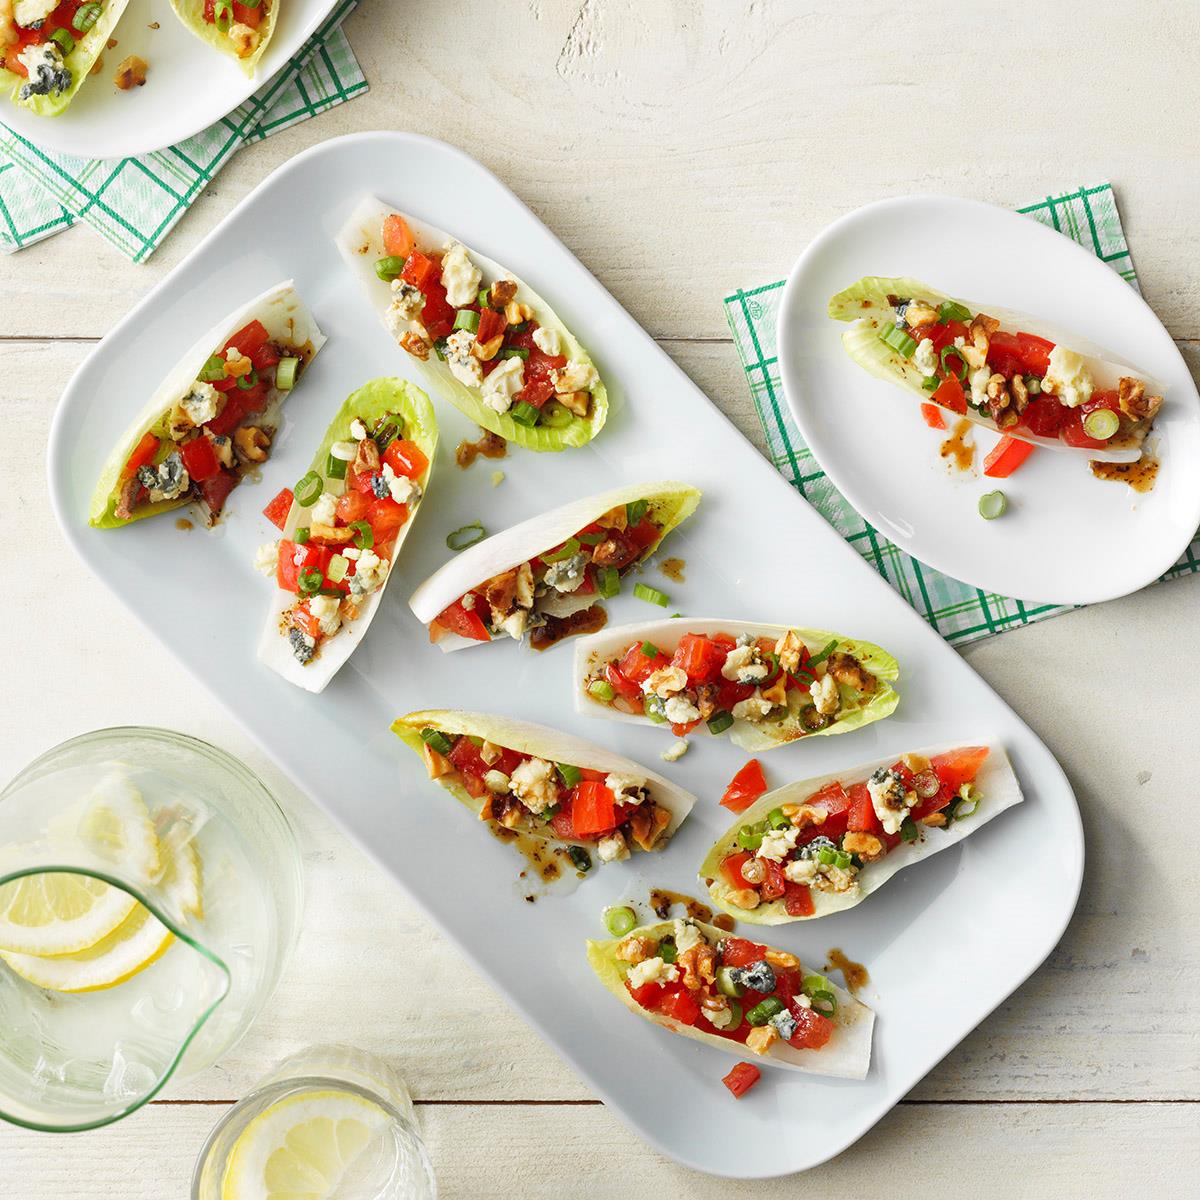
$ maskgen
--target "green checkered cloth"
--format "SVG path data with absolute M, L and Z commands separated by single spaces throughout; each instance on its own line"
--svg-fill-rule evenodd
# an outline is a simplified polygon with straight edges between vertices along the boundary
M 857 513 L 825 475 L 801 437 L 783 398 L 776 351 L 777 318 L 784 280 L 748 290 L 740 290 L 725 299 L 726 314 L 774 465 L 804 497 L 948 642 L 961 645 L 1070 610 L 1071 606 L 1048 603 L 1027 603 L 975 588 L 936 571 L 903 552 Z M 1137 281 L 1110 183 L 1052 196 L 1018 211 L 1070 237 L 1107 263 L 1136 289 Z M 1196 537 L 1181 560 L 1161 578 L 1165 580 L 1200 572 L 1200 536 Z
M 369 87 L 340 25 L 359 0 L 343 0 L 287 66 L 243 104 L 205 130 L 172 147 L 139 157 L 115 160 L 92 160 L 45 151 L 0 124 L 0 250 L 11 253 L 48 237 L 83 220 L 136 263 L 146 261 L 184 213 L 238 149 L 298 123 L 365 92 Z

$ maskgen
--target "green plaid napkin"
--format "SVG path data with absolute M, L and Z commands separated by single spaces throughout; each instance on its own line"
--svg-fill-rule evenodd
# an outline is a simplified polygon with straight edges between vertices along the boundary
M 200 193 L 243 144 L 258 141 L 367 91 L 368 85 L 340 25 L 359 0 L 341 0 L 315 34 L 286 67 L 243 104 L 205 130 L 176 145 L 142 157 L 117 160 L 91 160 L 44 151 L 0 124 L 0 251 L 13 252 L 41 240 L 81 220 L 93 228 L 135 262 L 145 262 Z
M 774 465 L 804 497 L 947 641 L 961 645 L 1070 610 L 1072 606 L 1043 603 L 1027 603 L 974 588 L 934 570 L 905 553 L 861 517 L 826 477 L 800 436 L 784 400 L 776 355 L 777 316 L 785 281 L 780 281 L 749 290 L 740 290 L 725 299 L 726 313 Z M 1136 289 L 1137 281 L 1110 183 L 1052 196 L 1018 211 L 1068 236 L 1107 263 Z M 1160 578 L 1164 580 L 1200 572 L 1200 540 L 1197 536 L 1179 562 Z

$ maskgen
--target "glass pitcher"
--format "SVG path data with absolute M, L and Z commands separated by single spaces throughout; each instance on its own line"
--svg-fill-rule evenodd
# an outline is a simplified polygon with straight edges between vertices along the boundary
M 211 745 L 164 729 L 120 728 L 89 733 L 52 749 L 21 772 L 0 795 L 0 1118 L 48 1132 L 89 1129 L 117 1120 L 149 1101 L 173 1074 L 194 1075 L 239 1040 L 273 991 L 296 939 L 302 903 L 302 864 L 291 826 L 268 790 L 245 766 Z

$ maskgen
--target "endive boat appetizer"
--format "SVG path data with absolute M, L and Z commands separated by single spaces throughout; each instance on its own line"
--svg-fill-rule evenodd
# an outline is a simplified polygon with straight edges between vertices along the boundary
M 305 690 L 320 692 L 361 641 L 379 605 L 386 584 L 427 488 L 437 442 L 437 426 L 432 404 L 421 390 L 401 379 L 373 379 L 351 395 L 339 409 L 305 476 L 292 489 L 284 489 L 264 512 L 284 530 L 282 539 L 259 548 L 255 566 L 278 584 L 259 649 L 259 659 Z
M 267 460 L 283 403 L 326 340 L 289 280 L 256 297 L 199 339 L 151 397 L 144 411 L 127 430 L 102 473 L 92 497 L 88 521 L 94 526 L 110 529 L 199 501 L 210 524 L 218 518 L 229 494 L 245 475 L 258 469 Z
M 252 77 L 274 31 L 280 0 L 171 0 L 171 6 L 183 25 L 195 36 L 236 60 L 246 74 Z
M 668 920 L 637 928 L 621 939 L 587 942 L 588 960 L 605 987 L 635 1013 L 678 1034 L 743 1058 L 748 1051 L 778 1066 L 822 1075 L 864 1079 L 870 1060 L 874 1012 L 825 977 L 805 971 L 799 959 L 791 953 L 732 936 L 711 925 L 694 921 Z
M 470 546 L 419 586 L 409 601 L 413 613 L 430 628 L 430 636 L 445 652 L 503 637 L 522 639 L 528 632 L 534 649 L 542 649 L 576 633 L 597 628 L 605 617 L 596 600 L 617 595 L 625 575 L 656 550 L 664 538 L 697 508 L 700 491 L 680 482 L 665 481 L 631 485 L 582 499 L 522 523 Z
M 754 753 L 816 734 L 844 733 L 892 714 L 900 699 L 892 686 L 899 674 L 897 661 L 876 645 L 824 631 L 730 620 L 677 618 L 605 630 L 578 641 L 575 654 L 576 708 L 585 715 L 667 726 L 679 737 L 703 724 L 715 736 L 726 732 L 739 747 Z
M 66 109 L 92 69 L 129 0 L 0 0 L 0 87 L 7 89 L 13 102 L 42 116 L 56 116 Z
M 741 921 L 768 926 L 819 917 L 857 905 L 898 871 L 956 843 L 1024 798 L 1007 756 L 1001 747 L 972 746 L 915 752 L 785 786 L 767 794 L 745 810 L 708 853 L 699 871 L 715 904 Z
M 604 862 L 628 858 L 632 851 L 661 850 L 696 803 L 692 795 L 635 762 L 587 742 L 543 726 L 489 714 L 458 711 L 422 711 L 396 719 L 391 730 L 423 758 L 429 775 L 482 819 L 567 847 L 576 866 L 587 871 L 592 851 Z
M 604 426 L 608 408 L 607 392 L 588 354 L 543 298 L 499 265 L 445 233 L 397 211 L 373 197 L 364 199 L 338 237 L 339 250 L 359 279 L 385 327 L 440 392 L 476 424 L 510 441 L 535 451 L 555 451 L 588 443 Z
M 1036 318 L 949 297 L 919 281 L 907 278 L 865 277 L 829 300 L 829 317 L 852 323 L 841 338 L 850 357 L 869 372 L 986 427 L 1043 447 L 1084 450 L 1090 460 L 1134 461 L 1162 403 L 1162 386 L 1148 375 L 1077 336 L 1054 331 Z

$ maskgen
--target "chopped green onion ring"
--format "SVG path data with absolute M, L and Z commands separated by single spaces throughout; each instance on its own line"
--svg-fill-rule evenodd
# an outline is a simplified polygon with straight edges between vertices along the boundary
M 1098 440 L 1106 441 L 1118 432 L 1120 422 L 1118 414 L 1107 408 L 1097 408 L 1087 414 L 1083 420 L 1083 428 L 1088 437 Z
M 567 560 L 577 553 L 581 547 L 577 538 L 571 537 L 558 549 L 541 556 L 544 562 L 555 563 Z
M 600 596 L 604 598 L 610 598 L 619 594 L 621 585 L 619 572 L 617 568 L 609 566 L 595 569 L 595 583 Z
M 197 376 L 199 380 L 206 382 L 215 382 L 225 378 L 225 371 L 226 359 L 214 353 L 206 362 Z
M 448 755 L 454 747 L 442 731 L 427 727 L 422 729 L 419 735 L 422 741 L 438 753 L 444 755 Z
M 71 54 L 75 48 L 75 40 L 70 33 L 65 28 L 61 27 L 54 30 L 50 36 L 50 40 L 57 44 L 61 50 L 63 56 L 65 57 Z
M 453 551 L 458 552 L 482 541 L 486 536 L 486 531 L 480 522 L 476 521 L 450 532 L 446 538 L 446 546 Z
M 804 666 L 810 668 L 821 663 L 835 650 L 839 643 L 837 639 L 833 639 L 816 655 L 807 660 Z
M 295 385 L 298 369 L 300 365 L 300 358 L 291 356 L 281 357 L 276 367 L 274 387 L 280 391 L 290 391 Z
M 365 520 L 360 520 L 350 523 L 347 528 L 354 531 L 355 546 L 360 549 L 371 549 L 374 544 L 374 536 L 372 526 Z
M 993 520 L 1003 515 L 1007 509 L 1007 499 L 1003 491 L 995 490 L 981 496 L 978 503 L 979 514 L 986 520 Z
M 252 368 L 249 372 L 237 378 L 237 388 L 240 390 L 249 390 L 258 384 L 259 380 L 258 374 L 256 369 Z
M 641 645 L 640 649 L 642 655 L 648 658 L 653 659 L 657 657 L 659 653 L 658 648 L 652 643 L 645 641 Z
M 389 283 L 400 275 L 404 268 L 406 260 L 399 256 L 385 256 L 378 259 L 374 265 L 375 272 L 382 281 Z
M 960 348 L 953 345 L 947 345 L 941 349 L 939 358 L 942 368 L 949 375 L 952 370 L 946 359 L 951 355 L 958 358 L 962 370 L 954 372 L 960 381 L 965 381 L 968 373 L 968 364 Z
M 575 845 L 568 846 L 568 854 L 571 859 L 574 866 L 581 873 L 587 873 L 592 867 L 592 861 L 590 856 L 586 850 L 579 846 Z
M 614 906 L 605 910 L 604 917 L 605 926 L 610 934 L 614 937 L 622 937 L 631 931 L 636 925 L 636 915 L 631 908 L 624 906 Z
M 465 330 L 472 333 L 477 332 L 480 320 L 480 314 L 471 309 L 463 308 L 456 311 L 453 328 L 457 330 Z
M 878 336 L 880 340 L 906 358 L 911 358 L 917 347 L 917 342 L 903 330 L 898 328 L 894 323 L 888 323 L 879 332 Z
M 564 784 L 569 788 L 575 787 L 579 782 L 581 777 L 581 773 L 579 768 L 573 765 L 559 762 L 561 763 L 556 763 L 557 770 Z
M 300 594 L 315 594 L 324 582 L 324 576 L 320 569 L 315 567 L 308 567 L 299 572 L 297 580 Z
M 670 604 L 669 596 L 657 589 L 643 583 L 639 582 L 634 584 L 634 593 L 635 597 L 644 601 L 665 608 Z
M 345 479 L 348 463 L 343 459 L 338 458 L 332 454 L 327 455 L 326 470 L 326 474 L 329 478 L 341 480 Z
M 72 19 L 72 27 L 81 34 L 88 32 L 95 24 L 102 12 L 102 5 L 98 3 L 88 3 L 81 6 L 75 13 Z
M 589 684 L 587 689 L 590 694 L 603 702 L 610 702 L 615 699 L 616 694 L 611 684 L 604 680 L 594 680 Z
M 972 321 L 972 314 L 968 309 L 955 301 L 943 301 L 939 307 L 938 314 L 939 322 L 945 324 L 951 321 L 957 321 L 964 324 Z
M 637 525 L 645 515 L 648 509 L 648 501 L 641 499 L 636 501 L 627 503 L 626 508 L 626 514 L 628 525 Z
M 718 735 L 722 733 L 734 724 L 734 719 L 731 713 L 727 711 L 722 711 L 715 714 L 707 721 L 707 726 L 711 734 Z
M 324 490 L 323 481 L 318 473 L 310 470 L 296 485 L 293 490 L 295 501 L 303 507 L 310 507 L 315 503 Z

